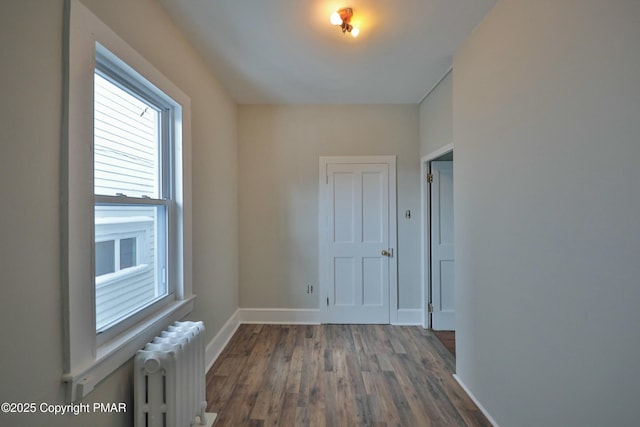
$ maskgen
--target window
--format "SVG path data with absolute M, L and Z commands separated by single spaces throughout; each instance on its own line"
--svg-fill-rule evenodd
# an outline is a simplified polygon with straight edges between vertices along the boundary
M 172 244 L 170 212 L 174 212 L 172 184 L 175 180 L 171 155 L 173 144 L 171 133 L 175 102 L 141 76 L 133 81 L 107 50 L 99 46 L 96 50 L 96 65 L 94 73 L 94 134 L 93 157 L 94 189 L 95 287 L 96 332 L 109 338 L 128 325 L 125 321 L 139 312 L 153 310 L 174 292 L 166 281 L 168 245 Z
M 64 119 L 62 145 L 61 188 L 62 247 L 61 256 L 64 337 L 63 380 L 66 384 L 66 400 L 75 401 L 87 395 L 95 385 L 124 363 L 171 322 L 183 318 L 194 308 L 191 281 L 191 221 L 190 178 L 182 172 L 190 170 L 190 100 L 184 93 L 99 20 L 78 0 L 70 0 L 65 19 Z
M 98 279 L 110 273 L 114 273 L 117 271 L 125 270 L 138 265 L 137 262 L 138 257 L 137 253 L 138 241 L 137 237 L 124 238 L 100 241 L 96 240 L 95 247 L 95 268 L 96 284 Z
M 138 237 L 129 237 L 127 238 L 113 239 L 100 241 L 96 239 L 95 248 L 95 267 L 96 285 L 100 278 L 110 273 L 115 273 L 116 271 L 125 270 L 138 265 Z M 140 240 L 145 241 L 144 237 Z M 146 267 L 146 264 L 141 265 Z
M 108 240 L 100 242 L 96 241 L 95 248 L 95 272 L 96 278 L 116 271 L 115 260 L 116 259 L 115 252 L 115 240 Z
M 160 271 L 154 258 L 157 251 L 154 235 L 157 222 L 153 217 L 155 208 L 141 207 L 96 206 L 94 227 L 95 245 L 95 291 L 96 333 L 101 334 L 116 326 L 121 322 L 160 298 L 167 295 L 166 280 L 158 281 L 155 272 Z M 124 216 L 115 216 L 124 212 Z

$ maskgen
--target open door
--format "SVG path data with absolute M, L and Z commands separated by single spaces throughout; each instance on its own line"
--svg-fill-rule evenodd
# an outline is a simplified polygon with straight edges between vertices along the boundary
M 430 186 L 430 275 L 431 301 L 430 306 L 431 316 L 431 327 L 435 330 L 455 330 L 455 303 L 454 280 L 454 238 L 453 215 L 453 160 L 437 161 L 430 162 L 431 171 L 429 176 Z

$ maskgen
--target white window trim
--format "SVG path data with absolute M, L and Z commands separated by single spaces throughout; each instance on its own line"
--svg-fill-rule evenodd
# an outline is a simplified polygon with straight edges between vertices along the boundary
M 66 401 L 76 401 L 87 395 L 99 382 L 132 357 L 141 348 L 171 322 L 187 315 L 193 308 L 191 252 L 192 231 L 191 194 L 191 179 L 188 173 L 191 164 L 190 99 L 77 0 L 65 0 L 64 50 L 62 139 L 61 150 L 61 272 L 64 333 L 63 381 L 67 384 Z M 94 204 L 92 147 L 93 141 L 93 81 L 96 41 L 181 105 L 181 116 L 175 118 L 181 122 L 182 133 L 175 133 L 175 174 L 182 177 L 182 186 L 175 189 L 176 207 L 176 235 L 180 251 L 169 251 L 176 267 L 169 280 L 175 281 L 175 298 L 167 305 L 108 342 L 98 345 L 95 327 L 93 260 L 93 208 Z

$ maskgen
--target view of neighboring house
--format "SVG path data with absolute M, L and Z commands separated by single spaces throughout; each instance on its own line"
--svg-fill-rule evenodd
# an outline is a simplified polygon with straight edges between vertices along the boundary
M 162 222 L 155 217 L 166 214 L 157 206 L 108 205 L 97 205 L 95 209 L 96 329 L 100 330 L 166 293 L 165 267 Z M 157 197 L 161 159 L 157 144 L 162 115 L 150 103 L 136 97 L 96 72 L 94 98 L 94 191 L 95 195 L 142 197 Z

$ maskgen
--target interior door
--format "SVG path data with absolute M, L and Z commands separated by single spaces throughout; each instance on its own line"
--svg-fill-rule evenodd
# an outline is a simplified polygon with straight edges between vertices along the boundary
M 326 162 L 322 187 L 321 208 L 321 305 L 324 323 L 390 323 L 390 295 L 391 265 L 395 263 L 394 253 L 395 237 L 395 223 L 392 224 L 390 210 L 395 208 L 395 185 L 391 185 L 390 173 L 395 173 L 395 157 L 393 165 L 370 158 L 363 159 L 349 158 L 352 162 Z
M 432 328 L 436 330 L 455 330 L 454 276 L 454 239 L 453 216 L 453 161 L 431 161 L 431 168 L 432 181 L 430 194 L 431 216 L 431 284 L 432 318 Z

